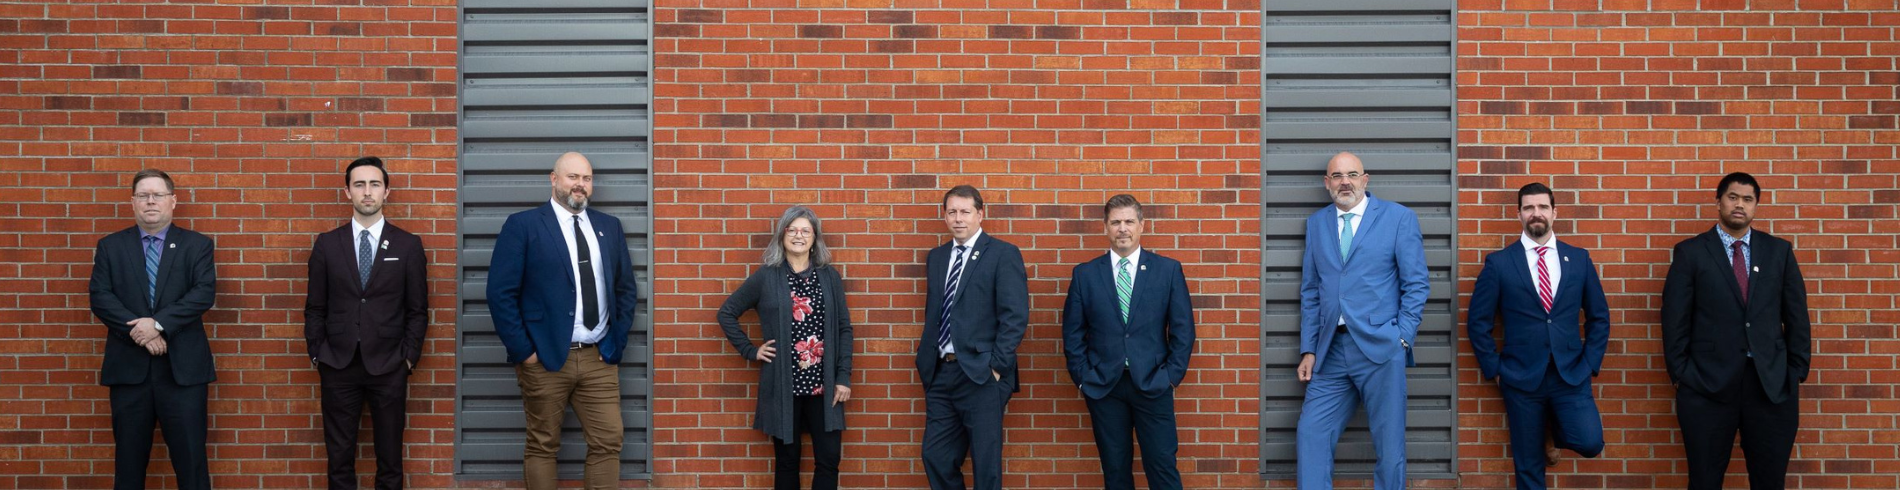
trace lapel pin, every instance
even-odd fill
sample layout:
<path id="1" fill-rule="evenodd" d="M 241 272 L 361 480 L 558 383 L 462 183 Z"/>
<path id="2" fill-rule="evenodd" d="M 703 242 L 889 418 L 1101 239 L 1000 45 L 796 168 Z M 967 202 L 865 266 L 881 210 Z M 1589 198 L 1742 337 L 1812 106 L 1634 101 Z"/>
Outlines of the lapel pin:
<path id="1" fill-rule="evenodd" d="M 174 243 L 170 244 L 168 244 L 168 248 L 174 249 L 176 248 L 176 244 Z"/>
<path id="2" fill-rule="evenodd" d="M 979 250 L 977 251 L 973 251 L 970 260 L 974 261 L 980 258 L 981 251 Z"/>
<path id="3" fill-rule="evenodd" d="M 1759 268 L 1760 267 L 1756 266 L 1752 268 L 1753 273 L 1754 272 L 1759 272 Z"/>
<path id="4" fill-rule="evenodd" d="M 597 237 L 602 238 L 604 238 L 604 232 L 598 231 L 597 229 Z"/>
<path id="5" fill-rule="evenodd" d="M 389 243 L 386 239 L 381 242 L 381 249 L 385 250 L 389 247 Z"/>
<path id="6" fill-rule="evenodd" d="M 1570 259 L 1567 255 L 1566 257 L 1563 257 L 1563 261 L 1568 262 L 1570 261 Z"/>
<path id="7" fill-rule="evenodd" d="M 1139 267 L 1139 270 L 1144 271 L 1148 270 L 1147 269 L 1147 266 L 1144 264 Z"/>

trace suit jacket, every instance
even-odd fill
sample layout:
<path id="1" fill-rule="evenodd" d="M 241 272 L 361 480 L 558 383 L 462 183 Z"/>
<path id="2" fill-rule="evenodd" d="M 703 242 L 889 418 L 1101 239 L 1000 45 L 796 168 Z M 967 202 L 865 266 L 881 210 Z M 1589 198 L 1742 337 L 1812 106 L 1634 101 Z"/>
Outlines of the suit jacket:
<path id="1" fill-rule="evenodd" d="M 360 347 L 366 371 L 373 375 L 383 375 L 419 362 L 428 321 L 427 256 L 418 236 L 385 222 L 380 244 L 373 244 L 372 268 L 366 288 L 359 278 L 356 237 L 351 236 L 353 227 L 347 224 L 317 237 L 308 263 L 309 281 L 304 312 L 306 345 L 311 358 L 334 368 L 346 368 Z"/>
<path id="2" fill-rule="evenodd" d="M 569 254 L 559 218 L 553 202 L 509 216 L 498 237 L 490 263 L 487 298 L 496 332 L 506 347 L 508 363 L 520 363 L 536 353 L 547 371 L 559 371 L 566 360 L 578 311 L 574 310 L 579 292 L 571 265 L 576 262 Z M 599 306 L 608 320 L 607 331 L 598 348 L 606 363 L 618 364 L 625 348 L 637 305 L 636 283 L 622 225 L 617 218 L 590 208 L 586 212 L 600 246 L 601 270 L 608 288 L 607 301 Z"/>
<path id="3" fill-rule="evenodd" d="M 798 340 L 792 334 L 793 312 L 789 267 L 782 266 L 762 266 L 730 295 L 717 313 L 717 318 L 726 337 L 744 360 L 754 361 L 760 347 L 754 344 L 739 322 L 739 318 L 746 310 L 757 309 L 763 341 L 778 341 L 772 346 L 778 350 L 773 362 L 759 365 L 759 387 L 753 427 L 781 441 L 797 441 L 794 429 L 794 406 L 793 377 L 797 365 L 792 349 Z M 821 385 L 824 389 L 824 425 L 820 431 L 845 430 L 844 404 L 834 404 L 836 385 L 851 386 L 853 335 L 850 313 L 842 278 L 835 267 L 828 266 L 809 272 L 816 274 L 826 311 L 822 328 Z"/>
<path id="4" fill-rule="evenodd" d="M 1560 268 L 1561 278 L 1554 292 L 1550 312 L 1543 310 L 1524 245 L 1519 241 L 1487 256 L 1470 298 L 1467 321 L 1467 333 L 1484 380 L 1502 376 L 1504 383 L 1522 391 L 1536 391 L 1542 383 L 1547 369 L 1554 361 L 1562 380 L 1576 387 L 1600 371 L 1609 335 L 1608 307 L 1598 274 L 1587 250 L 1556 241 L 1556 263 L 1545 266 Z M 1497 324 L 1503 324 L 1504 349 L 1498 348 L 1491 332 Z"/>
<path id="5" fill-rule="evenodd" d="M 1748 299 L 1743 301 L 1731 264 L 1729 251 L 1724 249 L 1717 231 L 1711 230 L 1676 244 L 1662 293 L 1661 320 L 1665 363 L 1672 381 L 1716 400 L 1731 401 L 1738 391 L 1738 379 L 1744 372 L 1745 363 L 1753 362 L 1767 397 L 1776 404 L 1789 398 L 1808 375 L 1811 350 L 1810 324 L 1803 278 L 1789 242 L 1758 230 L 1752 231 Z"/>
<path id="6" fill-rule="evenodd" d="M 1026 330 L 1028 303 L 1026 271 L 1019 247 L 984 233 L 975 240 L 965 264 L 952 313 L 954 324 L 950 340 L 960 361 L 956 364 L 970 380 L 979 385 L 991 382 L 993 369 L 1013 391 L 1017 389 L 1017 350 Z M 938 356 L 937 341 L 943 309 L 943 294 L 950 264 L 952 245 L 947 243 L 930 251 L 927 260 L 927 296 L 924 332 L 917 349 L 916 364 L 922 379 L 927 386 L 935 378 Z"/>
<path id="7" fill-rule="evenodd" d="M 1404 357 L 1407 367 L 1416 364 L 1409 346 L 1414 343 L 1429 290 L 1428 276 L 1420 227 L 1415 213 L 1402 205 L 1366 195 L 1369 202 L 1346 259 L 1339 256 L 1339 225 L 1336 206 L 1329 205 L 1312 214 L 1307 223 L 1301 286 L 1301 354 L 1315 354 L 1314 372 L 1320 371 L 1342 315 L 1355 342 L 1370 359 L 1381 364 Z"/>
<path id="8" fill-rule="evenodd" d="M 213 358 L 201 316 L 214 305 L 216 295 L 215 244 L 209 237 L 172 224 L 166 235 L 156 277 L 156 308 L 148 307 L 144 251 L 139 228 L 135 226 L 106 236 L 99 240 L 89 283 L 90 306 L 93 314 L 108 328 L 100 380 L 101 385 L 134 385 L 146 382 L 151 357 L 148 351 L 130 338 L 131 328 L 126 322 L 150 316 L 165 329 L 160 334 L 167 344 L 169 361 L 175 382 L 186 386 L 210 383 L 216 380 Z"/>
<path id="9" fill-rule="evenodd" d="M 1128 320 L 1122 320 L 1116 289 L 1115 268 L 1108 254 L 1075 266 L 1063 312 L 1063 338 L 1068 370 L 1072 379 L 1086 396 L 1097 400 L 1105 397 L 1119 380 L 1124 369 L 1128 370 L 1139 391 L 1150 397 L 1158 397 L 1184 379 L 1193 348 L 1195 331 L 1193 312 L 1181 263 L 1143 248 L 1135 264 L 1134 283 L 1131 288 Z"/>

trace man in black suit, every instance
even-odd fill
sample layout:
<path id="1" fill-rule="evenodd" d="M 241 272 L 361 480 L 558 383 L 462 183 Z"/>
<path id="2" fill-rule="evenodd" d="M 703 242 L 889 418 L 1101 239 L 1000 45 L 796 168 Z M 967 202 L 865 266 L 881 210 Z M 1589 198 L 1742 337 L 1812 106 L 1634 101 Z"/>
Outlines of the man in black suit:
<path id="1" fill-rule="evenodd" d="M 1738 430 L 1752 490 L 1782 489 L 1799 422 L 1798 387 L 1808 376 L 1810 356 L 1810 327 L 1804 282 L 1790 242 L 1750 228 L 1761 187 L 1750 174 L 1736 172 L 1723 177 L 1716 189 L 1717 228 L 1676 244 L 1664 286 L 1661 311 L 1664 355 L 1668 373 L 1676 386 L 1678 420 L 1682 428 L 1691 490 L 1720 489 Z"/>
<path id="2" fill-rule="evenodd" d="M 208 428 L 207 385 L 215 380 L 214 363 L 201 316 L 214 305 L 216 282 L 213 239 L 171 224 L 177 201 L 172 180 L 163 170 L 144 169 L 134 175 L 132 202 L 136 226 L 100 238 L 89 283 L 90 307 L 107 329 L 100 383 L 109 387 L 115 452 L 114 489 L 123 490 L 144 489 L 155 424 L 163 430 L 180 490 L 210 490 L 206 445 Z"/>
<path id="3" fill-rule="evenodd" d="M 386 221 L 382 212 L 388 196 L 388 175 L 380 158 L 366 157 L 351 162 L 346 169 L 346 193 L 355 212 L 350 223 L 317 236 L 309 261 L 309 280 L 304 314 L 306 343 L 313 367 L 319 370 L 330 490 L 358 488 L 355 467 L 359 422 L 367 400 L 372 419 L 377 467 L 375 487 L 380 490 L 403 489 L 402 436 L 405 427 L 407 378 L 419 360 L 428 320 L 427 256 L 418 237 Z"/>
<path id="4" fill-rule="evenodd" d="M 917 349 L 916 364 L 926 391 L 926 422 L 922 453 L 927 479 L 934 490 L 965 489 L 961 467 L 966 453 L 972 458 L 976 490 L 1001 489 L 1003 431 L 1002 422 L 1006 404 L 1017 389 L 1017 350 L 1026 330 L 1028 303 L 1025 267 L 1019 247 L 982 233 L 984 203 L 977 188 L 960 184 L 946 193 L 943 202 L 944 220 L 954 240 L 930 251 L 927 261 L 928 281 L 924 332 Z"/>
<path id="5" fill-rule="evenodd" d="M 1193 348 L 1195 330 L 1192 306 L 1181 262 L 1140 247 L 1143 224 L 1141 205 L 1132 195 L 1119 194 L 1105 204 L 1105 224 L 1111 251 L 1075 267 L 1063 311 L 1063 344 L 1069 372 L 1088 407 L 1107 489 L 1133 490 L 1134 435 L 1139 434 L 1145 476 L 1150 490 L 1180 490 L 1183 486 L 1176 462 L 1178 441 L 1173 389 L 1184 380 Z"/>

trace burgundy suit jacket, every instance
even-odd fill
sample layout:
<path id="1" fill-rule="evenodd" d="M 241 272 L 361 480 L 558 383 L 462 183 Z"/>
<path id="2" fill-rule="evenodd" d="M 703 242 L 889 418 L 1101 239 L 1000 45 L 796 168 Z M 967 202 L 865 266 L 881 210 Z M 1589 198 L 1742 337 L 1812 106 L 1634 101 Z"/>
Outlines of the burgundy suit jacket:
<path id="1" fill-rule="evenodd" d="M 374 244 L 373 264 L 366 288 L 359 280 L 356 240 L 349 224 L 318 236 L 309 260 L 309 279 L 305 309 L 305 337 L 310 357 L 315 361 L 334 368 L 346 368 L 359 351 L 368 372 L 375 376 L 406 369 L 419 361 L 428 322 L 427 256 L 418 237 L 386 222 L 379 243 Z"/>

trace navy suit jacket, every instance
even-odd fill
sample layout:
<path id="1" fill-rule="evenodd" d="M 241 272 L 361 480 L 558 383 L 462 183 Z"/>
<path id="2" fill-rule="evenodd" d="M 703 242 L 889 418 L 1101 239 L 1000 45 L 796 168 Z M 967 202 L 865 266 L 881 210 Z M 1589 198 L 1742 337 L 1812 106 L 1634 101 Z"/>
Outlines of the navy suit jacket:
<path id="1" fill-rule="evenodd" d="M 147 281 L 141 232 L 136 226 L 105 236 L 99 240 L 89 283 L 90 309 L 107 329 L 100 381 L 102 385 L 137 385 L 147 381 L 150 353 L 131 339 L 129 320 L 151 317 L 164 328 L 160 335 L 166 341 L 174 382 L 186 386 L 210 383 L 216 380 L 213 357 L 201 317 L 215 304 L 216 278 L 213 239 L 172 224 L 162 247 L 156 281 L 156 309 L 147 305 Z"/>
<path id="2" fill-rule="evenodd" d="M 1731 265 L 1729 252 L 1723 249 L 1721 238 L 1712 230 L 1676 244 L 1662 293 L 1661 320 L 1664 360 L 1671 379 L 1683 388 L 1694 390 L 1719 401 L 1729 401 L 1739 394 L 1737 379 L 1745 374 L 1745 363 L 1754 363 L 1760 380 L 1741 380 L 1760 383 L 1770 401 L 1777 403 L 1789 399 L 1808 377 L 1811 353 L 1811 334 L 1804 280 L 1789 242 L 1756 229 L 1750 239 L 1751 261 L 1748 298 L 1743 299 Z"/>
<path id="3" fill-rule="evenodd" d="M 1024 336 L 1027 324 L 1028 300 L 1025 265 L 1019 247 L 984 233 L 975 240 L 963 270 L 952 314 L 954 325 L 950 340 L 960 361 L 955 365 L 975 384 L 982 385 L 993 381 L 992 369 L 1015 391 L 1017 385 L 1017 349 Z M 937 343 L 943 306 L 942 298 L 950 264 L 952 244 L 947 243 L 930 251 L 927 260 L 927 296 L 924 332 L 917 349 L 916 364 L 922 380 L 927 386 L 935 380 L 938 354 Z"/>
<path id="4" fill-rule="evenodd" d="M 508 363 L 519 363 L 536 354 L 547 371 L 559 371 L 567 358 L 576 317 L 577 288 L 566 241 L 560 228 L 561 222 L 552 203 L 510 215 L 499 234 L 490 264 L 487 298 L 496 332 L 506 347 Z M 619 364 L 636 309 L 637 293 L 629 251 L 619 219 L 592 209 L 585 210 L 597 235 L 605 283 L 608 287 L 607 302 L 599 306 L 607 319 L 607 332 L 598 347 L 605 363 Z"/>
<path id="5" fill-rule="evenodd" d="M 1380 364 L 1404 357 L 1407 367 L 1415 364 L 1410 347 L 1414 343 L 1430 287 L 1420 228 L 1415 213 L 1402 205 L 1368 196 L 1366 213 L 1356 232 L 1348 258 L 1342 259 L 1339 252 L 1339 220 L 1336 206 L 1330 204 L 1311 215 L 1307 223 L 1301 287 L 1301 354 L 1315 354 L 1314 373 L 1321 369 L 1342 314 L 1352 338 L 1368 358 Z"/>
<path id="6" fill-rule="evenodd" d="M 1502 376 L 1504 384 L 1526 392 L 1536 391 L 1542 383 L 1547 368 L 1554 362 L 1562 379 L 1570 385 L 1577 386 L 1600 371 L 1609 335 L 1608 307 L 1598 274 L 1587 250 L 1568 245 L 1558 240 L 1556 244 L 1556 264 L 1546 263 L 1546 267 L 1558 267 L 1561 273 L 1549 313 L 1543 309 L 1526 251 L 1521 240 L 1487 256 L 1470 298 L 1467 321 L 1467 333 L 1484 380 Z M 1493 326 L 1503 324 L 1503 350 L 1498 348 L 1492 334 Z"/>
<path id="7" fill-rule="evenodd" d="M 1150 397 L 1158 397 L 1184 380 L 1194 343 L 1195 326 L 1187 286 L 1180 262 L 1143 249 L 1136 263 L 1129 266 L 1136 269 L 1130 295 L 1128 320 L 1123 322 L 1116 290 L 1114 265 L 1108 253 L 1074 267 L 1063 313 L 1063 338 L 1068 370 L 1072 379 L 1086 396 L 1097 400 L 1105 397 L 1119 380 L 1125 366 L 1139 391 Z"/>

